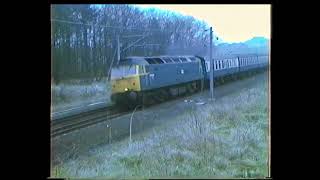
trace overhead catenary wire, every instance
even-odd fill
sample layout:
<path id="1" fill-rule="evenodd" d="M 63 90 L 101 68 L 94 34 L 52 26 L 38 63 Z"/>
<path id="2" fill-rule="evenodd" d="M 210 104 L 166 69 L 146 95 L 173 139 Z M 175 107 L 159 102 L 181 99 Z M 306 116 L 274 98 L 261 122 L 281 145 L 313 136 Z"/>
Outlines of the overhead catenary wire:
<path id="1" fill-rule="evenodd" d="M 147 29 L 135 28 L 126 27 L 114 26 L 105 25 L 97 24 L 90 24 L 78 22 L 65 20 L 57 19 L 51 19 L 51 21 L 64 23 L 71 24 L 84 25 L 89 26 L 93 26 L 109 28 L 117 29 L 132 30 L 150 31 L 155 31 L 160 32 L 164 30 L 159 29 L 155 29 L 151 28 Z"/>
<path id="2" fill-rule="evenodd" d="M 158 32 L 165 32 L 165 30 L 151 28 L 147 29 L 143 28 L 145 29 L 137 28 L 124 27 L 116 26 L 105 25 L 97 24 L 90 24 L 78 22 L 65 20 L 52 18 L 51 21 L 64 23 L 71 24 L 84 25 L 88 26 L 92 26 L 108 28 L 128 30 L 138 30 L 146 32 L 151 32 L 149 31 Z M 186 33 L 186 31 L 172 31 L 170 32 L 166 32 L 169 33 Z"/>

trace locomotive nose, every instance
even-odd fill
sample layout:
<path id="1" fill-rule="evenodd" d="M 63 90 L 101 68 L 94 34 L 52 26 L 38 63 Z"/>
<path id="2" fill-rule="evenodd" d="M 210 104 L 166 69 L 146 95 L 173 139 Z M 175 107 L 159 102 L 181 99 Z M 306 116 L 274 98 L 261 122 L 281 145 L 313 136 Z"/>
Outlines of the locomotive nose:
<path id="1" fill-rule="evenodd" d="M 139 76 L 134 76 L 132 77 L 127 77 L 119 79 L 116 79 L 112 80 L 112 93 L 124 93 L 132 91 L 140 91 L 140 81 Z"/>

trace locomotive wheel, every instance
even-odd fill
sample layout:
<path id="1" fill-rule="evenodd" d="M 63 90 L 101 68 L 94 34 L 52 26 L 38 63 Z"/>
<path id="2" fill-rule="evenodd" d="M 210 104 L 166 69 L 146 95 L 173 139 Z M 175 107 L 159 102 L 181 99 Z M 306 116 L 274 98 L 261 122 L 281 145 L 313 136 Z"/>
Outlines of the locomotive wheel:
<path id="1" fill-rule="evenodd" d="M 195 91 L 193 84 L 189 84 L 187 85 L 188 93 L 193 94 Z"/>

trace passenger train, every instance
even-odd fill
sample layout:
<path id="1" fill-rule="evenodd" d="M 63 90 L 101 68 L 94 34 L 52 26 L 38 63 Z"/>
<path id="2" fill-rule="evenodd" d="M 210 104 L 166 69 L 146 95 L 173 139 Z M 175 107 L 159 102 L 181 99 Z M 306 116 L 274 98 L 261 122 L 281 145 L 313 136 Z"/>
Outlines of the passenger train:
<path id="1" fill-rule="evenodd" d="M 111 76 L 112 92 L 111 99 L 114 103 L 128 105 L 145 103 L 144 99 L 153 99 L 162 100 L 188 93 L 193 93 L 204 87 L 207 87 L 210 79 L 210 61 L 200 56 L 154 56 L 152 57 L 129 57 L 120 60 L 119 64 L 111 70 Z M 220 80 L 232 76 L 237 76 L 243 73 L 256 71 L 264 69 L 268 67 L 269 55 L 251 55 L 249 56 L 239 56 L 230 58 L 214 59 L 214 80 Z"/>

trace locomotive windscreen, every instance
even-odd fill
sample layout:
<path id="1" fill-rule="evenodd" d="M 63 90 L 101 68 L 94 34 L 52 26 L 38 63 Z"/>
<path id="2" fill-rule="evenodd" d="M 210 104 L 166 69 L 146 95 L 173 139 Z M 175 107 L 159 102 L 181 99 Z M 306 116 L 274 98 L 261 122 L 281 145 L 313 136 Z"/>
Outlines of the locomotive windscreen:
<path id="1" fill-rule="evenodd" d="M 134 65 L 118 65 L 120 66 L 113 67 L 111 73 L 111 79 L 117 79 L 128 76 L 136 74 L 136 66 Z"/>

